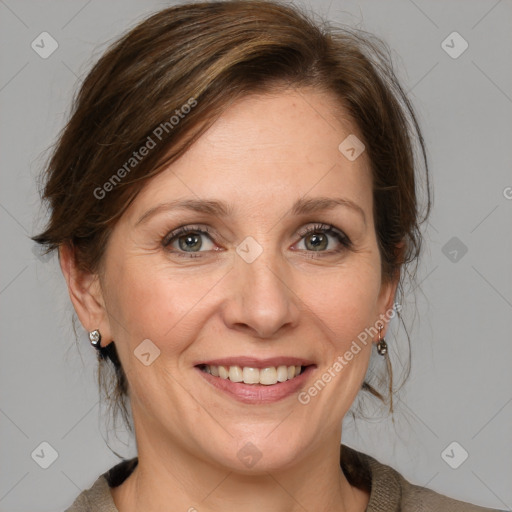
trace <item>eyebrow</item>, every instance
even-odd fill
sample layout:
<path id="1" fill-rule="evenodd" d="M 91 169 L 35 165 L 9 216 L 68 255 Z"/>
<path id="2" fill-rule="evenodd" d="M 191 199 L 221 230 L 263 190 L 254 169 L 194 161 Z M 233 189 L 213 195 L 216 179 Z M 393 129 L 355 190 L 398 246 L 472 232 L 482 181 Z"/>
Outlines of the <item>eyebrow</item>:
<path id="1" fill-rule="evenodd" d="M 178 209 L 190 210 L 195 212 L 208 214 L 220 217 L 229 217 L 233 212 L 233 207 L 224 202 L 213 200 L 182 199 L 172 201 L 155 206 L 144 213 L 136 222 L 136 226 L 147 221 L 156 214 L 166 211 Z M 333 209 L 340 206 L 347 207 L 360 214 L 366 227 L 366 216 L 364 210 L 354 202 L 345 198 L 318 197 L 309 199 L 301 198 L 296 201 L 291 209 L 292 215 L 304 215 Z"/>
<path id="2" fill-rule="evenodd" d="M 136 226 L 148 220 L 155 215 L 162 212 L 177 209 L 183 209 L 212 215 L 220 217 L 226 217 L 232 214 L 232 209 L 225 203 L 219 201 L 211 200 L 181 199 L 183 200 L 175 200 L 155 206 L 144 213 L 137 221 Z"/>
<path id="3" fill-rule="evenodd" d="M 301 198 L 292 206 L 292 214 L 297 215 L 314 213 L 322 211 L 331 210 L 339 206 L 347 207 L 360 214 L 366 227 L 366 216 L 364 210 L 354 202 L 348 199 L 343 198 L 318 197 L 309 199 Z"/>

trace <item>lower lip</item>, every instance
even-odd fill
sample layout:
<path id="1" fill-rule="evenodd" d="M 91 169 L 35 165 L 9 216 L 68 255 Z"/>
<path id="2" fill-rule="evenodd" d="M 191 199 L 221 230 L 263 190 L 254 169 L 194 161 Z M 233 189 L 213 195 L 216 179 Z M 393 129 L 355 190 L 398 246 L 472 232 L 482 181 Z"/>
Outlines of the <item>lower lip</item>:
<path id="1" fill-rule="evenodd" d="M 215 387 L 241 402 L 251 404 L 273 403 L 288 397 L 296 393 L 305 383 L 315 368 L 315 365 L 310 365 L 298 376 L 284 382 L 279 382 L 273 385 L 236 383 L 229 380 L 213 376 L 196 367 L 196 369 L 204 379 Z"/>

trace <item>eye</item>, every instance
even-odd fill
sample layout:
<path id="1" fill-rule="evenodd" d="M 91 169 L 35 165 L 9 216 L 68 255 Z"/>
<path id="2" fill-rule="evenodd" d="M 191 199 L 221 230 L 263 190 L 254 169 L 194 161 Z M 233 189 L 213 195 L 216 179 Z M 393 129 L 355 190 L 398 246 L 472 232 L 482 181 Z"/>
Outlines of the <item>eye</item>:
<path id="1" fill-rule="evenodd" d="M 208 227 L 190 226 L 185 226 L 176 229 L 166 235 L 161 244 L 171 253 L 175 253 L 180 256 L 195 257 L 199 257 L 198 253 L 217 250 Z M 342 252 L 344 250 L 351 247 L 351 241 L 344 233 L 331 225 L 323 224 L 316 224 L 307 227 L 297 233 L 301 240 L 298 245 L 297 249 L 309 252 L 321 252 L 329 254 Z"/>
<path id="2" fill-rule="evenodd" d="M 347 248 L 351 248 L 351 241 L 343 232 L 330 225 L 322 224 L 316 224 L 312 226 L 309 226 L 297 233 L 302 239 L 299 243 L 298 249 L 308 251 L 333 253 L 342 251 Z"/>
<path id="3" fill-rule="evenodd" d="M 205 227 L 200 228 L 196 226 L 185 226 L 177 229 L 168 234 L 162 242 L 162 245 L 171 252 L 182 253 L 194 253 L 214 250 L 214 245 L 210 235 L 209 229 Z"/>

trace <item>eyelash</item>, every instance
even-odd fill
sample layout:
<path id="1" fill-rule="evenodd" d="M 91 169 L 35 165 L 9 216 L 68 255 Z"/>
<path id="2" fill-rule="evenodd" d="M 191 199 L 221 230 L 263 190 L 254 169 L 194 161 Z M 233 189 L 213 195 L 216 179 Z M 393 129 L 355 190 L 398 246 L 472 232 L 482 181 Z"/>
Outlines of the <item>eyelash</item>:
<path id="1" fill-rule="evenodd" d="M 166 235 L 162 241 L 162 245 L 166 248 L 176 239 L 187 234 L 191 233 L 206 234 L 210 238 L 212 238 L 211 232 L 209 228 L 205 226 L 204 227 L 194 226 L 183 226 L 185 227 L 180 227 Z M 169 251 L 182 257 L 192 258 L 196 258 L 201 257 L 199 252 L 171 251 Z"/>
<path id="2" fill-rule="evenodd" d="M 302 239 L 308 235 L 317 233 L 330 235 L 337 239 L 338 242 L 346 249 L 352 249 L 352 243 L 348 236 L 344 233 L 333 226 L 328 224 L 318 223 L 307 227 L 297 232 L 296 235 Z M 318 252 L 327 254 L 338 253 L 342 251 L 342 249 L 337 250 L 323 251 L 319 251 Z M 306 251 L 314 253 L 318 251 L 308 251 Z"/>
<path id="3" fill-rule="evenodd" d="M 333 226 L 328 224 L 318 223 L 307 227 L 297 232 L 295 236 L 299 236 L 301 240 L 311 234 L 325 234 L 333 236 L 343 247 L 343 249 L 324 251 L 304 251 L 313 254 L 317 253 L 330 255 L 341 252 L 345 249 L 352 249 L 352 243 L 348 236 Z M 190 233 L 207 235 L 213 242 L 211 230 L 206 226 L 183 226 L 167 234 L 162 241 L 162 245 L 166 248 L 174 241 L 180 237 Z M 209 252 L 207 251 L 189 252 L 179 251 L 169 251 L 182 257 L 193 258 L 201 257 L 201 252 Z"/>

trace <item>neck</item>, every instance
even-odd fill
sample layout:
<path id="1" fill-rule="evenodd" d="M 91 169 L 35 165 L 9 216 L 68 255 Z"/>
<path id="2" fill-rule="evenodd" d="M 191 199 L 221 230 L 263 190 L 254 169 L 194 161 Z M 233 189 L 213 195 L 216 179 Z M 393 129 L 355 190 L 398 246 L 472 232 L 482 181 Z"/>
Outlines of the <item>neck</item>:
<path id="1" fill-rule="evenodd" d="M 146 443 L 138 441 L 138 465 L 131 475 L 119 486 L 111 490 L 117 509 L 121 512 L 143 511 L 150 512 L 167 509 L 171 503 L 175 510 L 206 512 L 237 510 L 256 512 L 263 510 L 272 510 L 276 512 L 302 512 L 306 510 L 346 512 L 357 512 L 364 511 L 368 502 L 368 493 L 351 486 L 339 467 L 339 436 L 298 458 L 298 462 L 284 470 L 274 471 L 264 471 L 258 474 L 240 474 L 193 456 L 178 445 L 174 445 L 168 450 L 155 449 L 157 443 Z"/>

